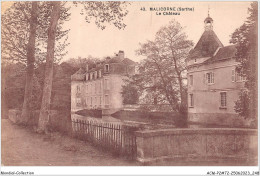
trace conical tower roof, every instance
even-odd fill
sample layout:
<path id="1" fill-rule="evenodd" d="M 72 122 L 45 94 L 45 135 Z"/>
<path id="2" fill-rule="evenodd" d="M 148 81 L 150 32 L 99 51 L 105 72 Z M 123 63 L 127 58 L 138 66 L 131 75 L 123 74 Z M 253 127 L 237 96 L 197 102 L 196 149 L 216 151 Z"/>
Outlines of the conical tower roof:
<path id="1" fill-rule="evenodd" d="M 207 57 L 211 57 L 219 47 L 223 47 L 223 45 L 213 30 L 205 30 L 198 42 L 193 50 L 191 50 L 189 59 L 190 58 L 198 58 Z"/>

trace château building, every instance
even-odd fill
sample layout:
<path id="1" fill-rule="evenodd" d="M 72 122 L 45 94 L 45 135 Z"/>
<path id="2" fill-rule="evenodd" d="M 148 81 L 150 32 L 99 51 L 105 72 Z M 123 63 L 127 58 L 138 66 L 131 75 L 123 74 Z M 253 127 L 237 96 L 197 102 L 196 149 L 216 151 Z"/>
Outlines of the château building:
<path id="1" fill-rule="evenodd" d="M 211 123 L 216 124 L 234 125 L 239 122 L 239 119 L 242 120 L 234 110 L 235 103 L 238 99 L 240 90 L 244 87 L 244 83 L 245 79 L 236 73 L 235 69 L 238 64 L 235 60 L 236 49 L 235 45 L 223 46 L 223 45 L 213 30 L 213 20 L 209 15 L 204 21 L 205 29 L 197 44 L 190 53 L 188 58 L 186 59 L 188 79 L 188 117 L 190 121 Z"/>
<path id="2" fill-rule="evenodd" d="M 122 86 L 124 83 L 124 79 L 129 75 L 135 74 L 136 66 L 136 62 L 124 57 L 124 51 L 120 51 L 115 57 L 111 58 L 107 58 L 103 61 L 96 64 L 92 69 L 86 64 L 85 69 L 81 68 L 74 74 L 71 77 L 71 111 L 74 112 L 85 109 L 97 109 L 102 110 L 102 115 L 108 115 L 115 112 L 119 110 L 123 107 L 122 95 L 121 94 L 122 90 Z"/>

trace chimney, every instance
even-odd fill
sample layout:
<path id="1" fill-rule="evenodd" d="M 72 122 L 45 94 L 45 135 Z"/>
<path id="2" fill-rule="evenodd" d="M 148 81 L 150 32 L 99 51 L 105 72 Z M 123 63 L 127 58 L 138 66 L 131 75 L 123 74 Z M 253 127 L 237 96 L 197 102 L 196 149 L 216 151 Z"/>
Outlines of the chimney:
<path id="1" fill-rule="evenodd" d="M 118 55 L 121 60 L 125 59 L 124 58 L 124 51 L 120 50 L 119 51 Z"/>

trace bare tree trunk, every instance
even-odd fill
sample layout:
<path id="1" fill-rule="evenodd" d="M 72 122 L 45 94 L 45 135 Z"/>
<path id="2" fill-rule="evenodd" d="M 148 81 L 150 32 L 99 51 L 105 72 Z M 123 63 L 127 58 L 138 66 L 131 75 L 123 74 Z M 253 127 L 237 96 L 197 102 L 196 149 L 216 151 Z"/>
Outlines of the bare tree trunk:
<path id="1" fill-rule="evenodd" d="M 35 55 L 35 42 L 36 36 L 37 16 L 37 10 L 38 2 L 34 1 L 35 2 L 32 2 L 31 14 L 30 23 L 30 27 L 29 40 L 27 46 L 27 62 L 26 81 L 25 90 L 23 106 L 22 110 L 21 119 L 23 123 L 27 123 L 28 120 L 30 116 L 31 109 L 30 105 L 31 105 L 32 98 L 33 82 L 34 69 Z"/>
<path id="2" fill-rule="evenodd" d="M 174 65 L 176 73 L 178 78 L 177 78 L 179 83 L 180 97 L 180 106 L 178 111 L 182 114 L 184 118 L 187 118 L 187 102 L 185 94 L 187 94 L 184 91 L 182 79 L 181 71 L 179 70 L 177 64 L 178 66 L 177 61 L 175 57 L 173 57 Z M 174 56 L 174 52 L 175 51 L 171 50 L 173 56 Z"/>
<path id="3" fill-rule="evenodd" d="M 46 60 L 45 73 L 45 78 L 44 83 L 43 94 L 40 112 L 38 126 L 38 132 L 42 132 L 46 131 L 48 122 L 49 122 L 50 111 L 51 93 L 52 89 L 53 71 L 54 52 L 55 44 L 55 39 L 57 24 L 60 17 L 60 2 L 58 1 L 54 1 L 56 2 L 51 2 L 53 3 L 53 7 L 50 20 L 50 25 L 48 31 L 47 52 Z"/>

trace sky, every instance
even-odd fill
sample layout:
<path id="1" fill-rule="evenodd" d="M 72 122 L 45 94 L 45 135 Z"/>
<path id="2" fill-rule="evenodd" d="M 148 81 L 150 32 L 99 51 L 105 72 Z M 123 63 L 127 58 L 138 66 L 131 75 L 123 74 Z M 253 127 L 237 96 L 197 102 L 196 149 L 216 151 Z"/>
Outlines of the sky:
<path id="1" fill-rule="evenodd" d="M 214 21 L 213 28 L 220 40 L 225 45 L 229 45 L 230 36 L 234 31 L 237 28 L 242 25 L 248 15 L 247 10 L 250 5 L 250 2 L 133 2 L 128 8 L 129 12 L 124 21 L 127 26 L 124 30 L 120 30 L 109 24 L 105 30 L 98 29 L 94 22 L 90 23 L 86 23 L 83 16 L 79 14 L 79 8 L 71 8 L 72 15 L 71 20 L 66 24 L 66 28 L 70 28 L 69 41 L 71 43 L 68 49 L 68 54 L 64 59 L 64 60 L 75 57 L 86 57 L 89 55 L 100 58 L 113 55 L 120 50 L 124 51 L 126 57 L 135 61 L 140 61 L 142 58 L 136 55 L 136 50 L 140 47 L 139 43 L 143 43 L 149 40 L 153 40 L 157 31 L 163 26 L 167 25 L 171 19 L 175 19 L 184 27 L 189 39 L 193 41 L 195 45 L 198 41 L 204 30 L 204 20 L 208 14 L 208 6 L 209 8 L 209 12 Z M 170 16 L 163 15 L 159 16 L 149 10 L 150 7 L 183 7 L 194 8 L 194 11 L 184 11 L 179 15 L 168 15 Z M 145 7 L 146 11 L 140 11 L 141 7 Z"/>
<path id="2" fill-rule="evenodd" d="M 68 54 L 61 61 L 65 61 L 70 58 L 85 57 L 90 55 L 94 57 L 101 58 L 108 56 L 112 56 L 120 50 L 124 51 L 126 57 L 135 61 L 139 61 L 143 58 L 136 55 L 136 50 L 140 47 L 139 43 L 143 43 L 149 40 L 153 40 L 157 31 L 163 26 L 167 25 L 170 20 L 174 19 L 180 23 L 185 28 L 184 30 L 188 36 L 188 39 L 193 41 L 195 45 L 204 31 L 204 20 L 208 14 L 208 8 L 210 16 L 214 19 L 213 29 L 219 38 L 224 45 L 229 45 L 230 36 L 234 31 L 234 30 L 242 25 L 248 15 L 247 11 L 250 6 L 250 2 L 180 2 L 132 2 L 127 8 L 129 11 L 128 15 L 124 18 L 124 22 L 127 26 L 124 30 L 120 30 L 112 25 L 107 25 L 106 29 L 102 30 L 98 28 L 93 21 L 90 23 L 85 22 L 84 16 L 80 15 L 80 9 L 74 6 L 70 9 L 71 15 L 71 19 L 63 25 L 65 29 L 70 29 L 68 40 L 70 44 L 67 48 Z M 171 7 L 194 8 L 194 11 L 184 11 L 180 12 L 180 15 L 156 15 L 156 12 L 150 11 L 150 7 Z M 6 10 L 5 7 L 2 3 L 2 11 Z M 140 11 L 143 6 L 147 11 Z"/>

